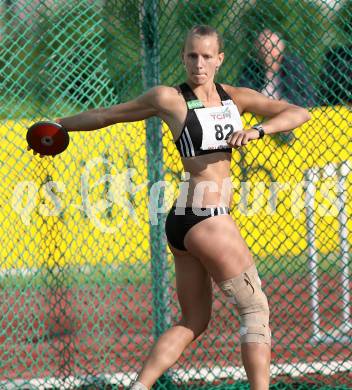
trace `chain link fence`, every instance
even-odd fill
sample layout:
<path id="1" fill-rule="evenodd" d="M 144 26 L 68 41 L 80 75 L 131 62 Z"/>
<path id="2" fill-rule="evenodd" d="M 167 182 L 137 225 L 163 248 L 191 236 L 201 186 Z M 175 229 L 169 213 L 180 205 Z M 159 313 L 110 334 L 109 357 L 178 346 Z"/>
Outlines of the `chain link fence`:
<path id="1" fill-rule="evenodd" d="M 184 178 L 181 161 L 168 128 L 155 118 L 141 123 L 119 124 L 94 133 L 72 133 L 68 150 L 53 159 L 41 159 L 26 152 L 25 129 L 36 120 L 52 119 L 95 107 L 108 106 L 128 100 L 155 84 L 178 85 L 185 78 L 179 55 L 186 30 L 195 24 L 211 24 L 224 36 L 226 60 L 217 78 L 219 82 L 246 86 L 309 108 L 313 119 L 290 134 L 273 135 L 232 153 L 232 178 L 235 191 L 232 213 L 254 257 L 270 304 L 273 339 L 272 366 L 272 389 L 352 388 L 351 320 L 351 198 L 352 194 L 351 31 L 352 9 L 350 1 L 203 1 L 35 0 L 9 0 L 0 2 L 0 88 L 1 92 L 0 213 L 0 389 L 90 389 L 129 388 L 156 338 L 181 315 L 176 297 L 173 264 L 164 233 L 164 219 Z M 209 329 L 155 385 L 155 389 L 248 388 L 240 357 L 238 317 L 214 285 L 214 310 Z M 271 49 L 280 50 L 280 79 L 268 76 L 267 54 Z M 246 113 L 242 119 L 246 128 L 260 119 Z"/>

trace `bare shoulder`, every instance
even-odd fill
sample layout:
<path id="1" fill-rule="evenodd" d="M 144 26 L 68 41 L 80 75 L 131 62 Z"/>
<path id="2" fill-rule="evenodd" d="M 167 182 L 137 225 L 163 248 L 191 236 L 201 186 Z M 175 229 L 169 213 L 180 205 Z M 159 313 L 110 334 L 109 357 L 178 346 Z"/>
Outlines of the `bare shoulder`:
<path id="1" fill-rule="evenodd" d="M 154 103 L 161 107 L 164 106 L 178 98 L 179 94 L 178 90 L 174 87 L 166 86 L 162 85 L 158 85 L 150 89 L 147 93 L 148 97 L 151 98 Z"/>
<path id="2" fill-rule="evenodd" d="M 245 112 L 250 112 L 261 115 L 267 115 L 272 116 L 293 105 L 284 100 L 271 99 L 259 92 L 255 90 L 249 88 L 243 87 L 235 87 L 228 85 L 223 85 L 223 87 L 237 106 L 240 113 L 241 114 Z"/>
<path id="3" fill-rule="evenodd" d="M 238 109 L 241 115 L 245 110 L 247 103 L 246 105 L 247 100 L 252 98 L 256 95 L 259 94 L 258 92 L 248 88 L 242 87 L 236 87 L 231 85 L 225 84 L 221 84 L 224 89 L 231 98 L 238 108 Z"/>

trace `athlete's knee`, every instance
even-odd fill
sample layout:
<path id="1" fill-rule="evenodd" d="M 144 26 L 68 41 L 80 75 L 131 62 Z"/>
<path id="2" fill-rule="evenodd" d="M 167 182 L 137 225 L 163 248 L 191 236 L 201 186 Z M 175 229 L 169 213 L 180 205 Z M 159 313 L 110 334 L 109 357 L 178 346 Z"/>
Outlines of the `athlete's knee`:
<path id="1" fill-rule="evenodd" d="M 228 267 L 230 264 L 232 269 L 235 262 L 237 267 L 238 265 L 244 269 L 250 267 L 250 265 L 254 263 L 253 257 L 251 253 L 247 247 L 243 246 L 240 249 L 231 247 L 226 248 L 216 253 L 216 261 L 219 268 L 224 267 Z"/>
<path id="2" fill-rule="evenodd" d="M 261 288 L 261 282 L 254 264 L 239 275 L 231 279 L 218 283 L 220 288 L 231 303 L 236 304 L 239 312 L 241 321 L 240 336 L 241 343 L 251 342 L 264 343 L 270 344 L 271 340 L 271 334 L 269 326 L 269 308 L 267 298 Z"/>
<path id="3" fill-rule="evenodd" d="M 205 332 L 208 326 L 210 320 L 209 316 L 204 318 L 196 318 L 192 320 L 184 318 L 183 318 L 179 321 L 179 325 L 183 326 L 189 329 L 193 334 L 193 340 L 197 339 L 200 336 Z"/>

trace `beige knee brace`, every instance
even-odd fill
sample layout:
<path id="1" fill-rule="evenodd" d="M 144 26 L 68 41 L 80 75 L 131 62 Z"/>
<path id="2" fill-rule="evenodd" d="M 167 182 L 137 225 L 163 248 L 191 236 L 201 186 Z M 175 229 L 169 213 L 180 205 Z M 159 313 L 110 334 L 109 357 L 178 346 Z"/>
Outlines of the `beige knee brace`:
<path id="1" fill-rule="evenodd" d="M 267 299 L 261 288 L 261 282 L 256 269 L 255 264 L 242 273 L 234 278 L 218 283 L 218 285 L 230 302 L 236 304 L 238 308 L 241 320 L 240 337 L 241 344 L 251 342 L 271 344 L 271 334 L 269 326 L 269 308 Z"/>

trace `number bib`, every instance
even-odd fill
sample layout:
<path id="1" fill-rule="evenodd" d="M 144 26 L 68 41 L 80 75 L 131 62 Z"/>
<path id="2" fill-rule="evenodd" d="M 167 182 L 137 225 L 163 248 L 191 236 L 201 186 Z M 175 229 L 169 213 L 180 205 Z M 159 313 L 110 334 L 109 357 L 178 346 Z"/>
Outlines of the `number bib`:
<path id="1" fill-rule="evenodd" d="M 232 101 L 225 101 L 224 106 L 196 109 L 194 110 L 201 125 L 202 129 L 202 144 L 200 148 L 201 150 L 222 149 L 230 147 L 226 141 L 232 133 L 242 130 L 243 128 L 242 122 L 237 108 Z"/>

